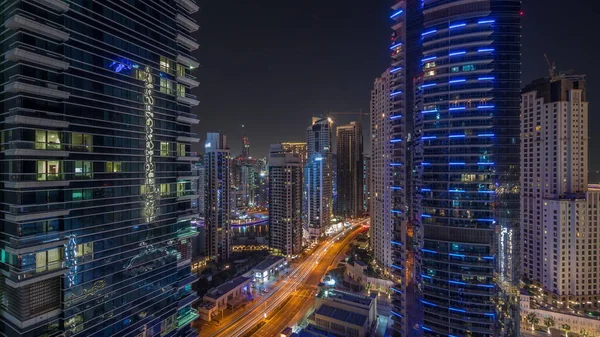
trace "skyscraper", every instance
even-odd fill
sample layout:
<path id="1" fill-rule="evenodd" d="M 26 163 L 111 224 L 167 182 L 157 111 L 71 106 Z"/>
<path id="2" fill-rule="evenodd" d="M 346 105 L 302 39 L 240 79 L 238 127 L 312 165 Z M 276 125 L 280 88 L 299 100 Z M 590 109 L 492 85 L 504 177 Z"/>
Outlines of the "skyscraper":
<path id="1" fill-rule="evenodd" d="M 314 239 L 322 235 L 329 226 L 332 213 L 332 172 L 331 168 L 332 164 L 332 120 L 323 118 L 313 118 L 313 123 L 307 130 L 307 139 L 308 161 L 304 169 L 303 206 L 304 210 L 304 226 L 308 231 L 311 238 Z"/>
<path id="2" fill-rule="evenodd" d="M 391 146 L 390 139 L 391 131 L 390 108 L 390 74 L 388 69 L 374 81 L 374 86 L 371 92 L 370 125 L 371 131 L 371 149 L 372 153 L 370 169 L 371 200 L 370 209 L 370 245 L 376 262 L 387 272 L 392 264 L 392 245 L 390 241 L 392 234 L 392 217 L 391 208 L 392 204 L 391 193 Z"/>
<path id="3" fill-rule="evenodd" d="M 302 166 L 303 168 L 306 163 L 308 155 L 307 148 L 307 143 L 305 142 L 282 142 L 281 145 L 284 151 L 289 152 L 295 153 L 299 154 L 301 161 Z"/>
<path id="4" fill-rule="evenodd" d="M 361 212 L 364 214 L 368 214 L 370 207 L 370 201 L 371 183 L 370 179 L 371 172 L 370 174 L 371 166 L 371 157 L 364 155 L 363 158 L 363 171 L 362 169 L 363 174 L 361 190 L 362 197 L 361 204 Z"/>
<path id="5" fill-rule="evenodd" d="M 193 336 L 189 322 L 198 315 L 189 307 L 196 296 L 190 290 L 195 277 L 190 274 L 190 236 L 196 235 L 190 226 L 190 181 L 177 179 L 190 174 L 190 142 L 200 141 L 190 131 L 190 124 L 198 123 L 198 117 L 190 112 L 199 101 L 188 92 L 199 83 L 191 77 L 191 69 L 199 65 L 190 54 L 199 46 L 189 34 L 199 28 L 190 15 L 199 8 L 189 0 L 168 1 L 84 2 L 7 0 L 2 5 L 3 64 L 1 70 L 0 125 L 2 171 L 0 189 L 3 211 L 1 222 L 0 331 L 6 336 L 123 336 L 134 334 Z"/>
<path id="6" fill-rule="evenodd" d="M 422 81 L 415 87 L 419 110 L 415 132 L 417 145 L 415 159 L 420 185 L 420 214 L 423 237 L 420 261 L 420 277 L 422 284 L 423 332 L 425 336 L 449 335 L 494 336 L 518 336 L 519 298 L 519 171 L 520 31 L 520 0 L 488 0 L 466 5 L 460 2 L 434 1 L 415 4 L 421 11 L 423 24 L 418 33 L 422 47 L 422 56 L 419 66 L 423 73 Z M 407 13 L 410 23 L 410 7 Z M 399 40 L 393 43 L 411 42 Z"/>
<path id="7" fill-rule="evenodd" d="M 242 138 L 242 152 L 241 157 L 249 159 L 250 157 L 250 142 L 248 137 L 244 135 Z"/>
<path id="8" fill-rule="evenodd" d="M 269 245 L 273 253 L 284 255 L 289 257 L 302 253 L 302 168 L 299 154 L 284 150 L 280 144 L 276 144 L 270 146 L 269 169 Z"/>
<path id="9" fill-rule="evenodd" d="M 595 271 L 600 250 L 598 244 L 600 224 L 598 220 L 600 189 L 588 187 L 588 104 L 585 77 L 561 74 L 535 81 L 523 89 L 521 111 L 521 205 L 522 277 L 525 282 L 541 288 L 538 294 L 553 307 L 586 308 L 596 308 L 600 299 L 599 278 Z"/>
<path id="10" fill-rule="evenodd" d="M 207 133 L 207 139 L 205 145 L 205 152 L 204 161 L 206 172 L 205 190 L 206 188 L 205 205 L 206 247 L 207 251 L 206 256 L 217 262 L 225 261 L 229 258 L 231 251 L 231 209 L 229 193 L 230 193 L 230 166 L 231 162 L 229 149 L 224 135 L 217 133 Z"/>
<path id="11" fill-rule="evenodd" d="M 362 124 L 355 122 L 351 122 L 350 124 L 336 127 L 337 147 L 337 166 L 336 170 L 337 190 L 337 205 L 336 214 L 342 216 L 356 217 L 362 214 L 363 184 L 363 151 Z"/>

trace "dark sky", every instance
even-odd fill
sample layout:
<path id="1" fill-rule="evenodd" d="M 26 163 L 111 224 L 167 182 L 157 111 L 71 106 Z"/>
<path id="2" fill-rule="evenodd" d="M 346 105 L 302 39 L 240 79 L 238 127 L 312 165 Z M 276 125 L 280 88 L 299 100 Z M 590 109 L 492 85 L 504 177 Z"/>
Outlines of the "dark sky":
<path id="1" fill-rule="evenodd" d="M 389 62 L 387 50 L 389 33 L 388 22 L 390 0 L 228 0 L 197 0 L 202 9 L 195 15 L 201 27 L 195 35 L 202 47 L 195 53 L 202 67 L 194 73 L 202 84 L 194 91 L 202 101 L 195 111 L 202 120 L 196 130 L 204 137 L 205 132 L 218 131 L 227 135 L 230 148 L 234 154 L 240 153 L 242 133 L 250 137 L 253 154 L 263 156 L 267 154 L 269 144 L 284 141 L 302 141 L 311 117 L 331 111 L 368 111 L 370 91 L 374 78 L 385 70 Z M 600 116 L 595 113 L 595 97 L 599 92 L 600 67 L 593 61 L 598 54 L 600 39 L 594 32 L 598 24 L 594 19 L 600 16 L 594 1 L 525 0 L 523 4 L 523 84 L 549 73 L 543 54 L 547 53 L 559 69 L 576 71 L 587 75 L 590 106 L 590 125 L 600 125 Z M 595 137 L 590 131 L 591 171 L 600 169 L 600 136 Z M 359 116 L 335 117 L 337 126 Z"/>

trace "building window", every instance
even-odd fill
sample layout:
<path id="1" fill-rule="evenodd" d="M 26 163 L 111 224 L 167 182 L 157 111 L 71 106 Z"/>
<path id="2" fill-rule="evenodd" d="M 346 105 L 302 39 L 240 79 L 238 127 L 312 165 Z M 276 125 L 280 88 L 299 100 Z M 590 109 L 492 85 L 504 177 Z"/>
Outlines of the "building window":
<path id="1" fill-rule="evenodd" d="M 460 70 L 460 68 L 456 66 L 452 66 L 454 67 L 451 67 L 450 71 L 453 72 L 459 72 Z"/>
<path id="2" fill-rule="evenodd" d="M 169 143 L 167 142 L 160 142 L 160 156 L 169 156 Z"/>
<path id="3" fill-rule="evenodd" d="M 186 97 L 185 86 L 181 84 L 177 84 L 177 95 L 181 97 Z"/>
<path id="4" fill-rule="evenodd" d="M 59 132 L 57 131 L 36 130 L 35 137 L 35 149 L 40 149 L 59 150 L 61 149 Z"/>
<path id="5" fill-rule="evenodd" d="M 185 157 L 186 155 L 186 153 L 185 144 L 178 143 L 177 146 L 177 155 L 180 157 Z"/>
<path id="6" fill-rule="evenodd" d="M 72 140 L 73 150 L 78 151 L 84 151 L 91 152 L 92 150 L 93 140 L 93 136 L 88 134 L 78 133 L 73 133 L 72 136 Z"/>
<path id="7" fill-rule="evenodd" d="M 186 70 L 185 66 L 178 64 L 177 65 L 177 76 L 185 77 L 185 68 Z"/>
<path id="8" fill-rule="evenodd" d="M 177 184 L 177 195 L 178 197 L 183 196 L 185 195 L 186 191 L 185 183 L 179 182 Z"/>
<path id="9" fill-rule="evenodd" d="M 176 325 L 176 314 L 173 315 L 168 317 L 163 321 L 161 323 L 161 328 L 162 334 L 160 335 L 164 335 L 171 331 L 175 329 Z"/>
<path id="10" fill-rule="evenodd" d="M 169 73 L 171 69 L 170 63 L 171 63 L 169 59 L 163 56 L 161 56 L 160 59 L 160 71 L 162 72 Z"/>
<path id="11" fill-rule="evenodd" d="M 75 161 L 75 175 L 76 177 L 80 177 L 91 178 L 92 176 L 92 165 L 90 161 Z"/>
<path id="12" fill-rule="evenodd" d="M 45 181 L 60 180 L 60 161 L 37 161 L 37 181 Z"/>
<path id="13" fill-rule="evenodd" d="M 114 173 L 117 172 L 122 172 L 122 166 L 121 162 L 107 162 L 106 165 L 106 172 L 110 172 Z"/>
<path id="14" fill-rule="evenodd" d="M 55 248 L 47 251 L 35 253 L 35 260 L 36 272 L 44 272 L 44 271 L 57 269 L 61 267 L 61 258 L 60 260 L 61 252 L 61 248 Z"/>
<path id="15" fill-rule="evenodd" d="M 170 184 L 160 184 L 160 190 L 161 196 L 166 197 L 168 197 L 170 193 L 171 188 Z"/>
<path id="16" fill-rule="evenodd" d="M 85 189 L 81 190 L 72 190 L 72 200 L 75 201 L 89 200 L 93 199 L 93 193 L 92 189 Z"/>
<path id="17" fill-rule="evenodd" d="M 164 77 L 160 77 L 160 91 L 169 95 L 172 95 L 173 93 L 173 82 Z"/>
<path id="18" fill-rule="evenodd" d="M 77 251 L 77 256 L 81 256 L 93 254 L 93 242 L 89 242 L 89 243 L 78 244 L 76 247 Z"/>
<path id="19" fill-rule="evenodd" d="M 465 65 L 462 67 L 462 71 L 472 71 L 476 69 L 475 66 L 476 65 L 470 64 L 469 65 Z"/>
<path id="20" fill-rule="evenodd" d="M 424 68 L 427 69 L 431 68 L 436 67 L 436 62 L 429 62 L 425 64 Z"/>
<path id="21" fill-rule="evenodd" d="M 437 73 L 433 70 L 429 71 L 426 71 L 424 75 L 426 77 L 434 76 Z"/>

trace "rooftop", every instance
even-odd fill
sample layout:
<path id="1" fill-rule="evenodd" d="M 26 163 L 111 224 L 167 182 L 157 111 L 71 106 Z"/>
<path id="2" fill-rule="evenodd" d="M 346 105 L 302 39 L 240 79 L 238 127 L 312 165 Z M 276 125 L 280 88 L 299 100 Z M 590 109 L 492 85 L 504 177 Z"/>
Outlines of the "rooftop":
<path id="1" fill-rule="evenodd" d="M 366 306 L 370 306 L 373 300 L 373 298 L 361 295 L 351 293 L 338 290 L 326 290 L 320 292 L 317 296 L 321 298 L 329 298 L 334 300 L 337 299 L 345 301 L 352 302 L 357 304 Z"/>
<path id="2" fill-rule="evenodd" d="M 206 297 L 214 299 L 218 299 L 225 294 L 246 282 L 250 282 L 250 278 L 242 276 L 240 276 L 232 280 L 222 284 L 215 288 L 209 290 L 205 296 Z"/>
<path id="3" fill-rule="evenodd" d="M 311 324 L 310 323 L 307 327 L 301 330 L 294 334 L 292 334 L 292 336 L 297 337 L 340 337 L 342 336 L 338 335 L 328 332 L 317 327 Z"/>
<path id="4" fill-rule="evenodd" d="M 272 256 L 272 255 L 267 257 L 261 262 L 256 266 L 253 269 L 265 270 L 272 266 L 272 265 L 276 263 L 282 262 L 286 258 L 279 256 Z"/>
<path id="5" fill-rule="evenodd" d="M 315 311 L 315 314 L 325 316 L 354 325 L 359 326 L 364 326 L 367 321 L 367 316 L 338 308 L 332 307 L 324 304 Z"/>

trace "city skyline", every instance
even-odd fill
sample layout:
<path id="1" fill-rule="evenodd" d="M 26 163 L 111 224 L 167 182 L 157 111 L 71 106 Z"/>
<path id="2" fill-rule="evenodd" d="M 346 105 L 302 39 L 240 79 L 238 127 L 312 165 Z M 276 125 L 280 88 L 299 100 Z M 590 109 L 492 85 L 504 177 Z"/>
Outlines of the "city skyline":
<path id="1" fill-rule="evenodd" d="M 204 7 L 196 16 L 203 21 L 202 29 L 194 35 L 202 42 L 200 57 L 201 66 L 197 71 L 210 86 L 201 86 L 192 91 L 202 99 L 202 104 L 196 109 L 202 122 L 195 130 L 202 135 L 208 131 L 218 131 L 228 135 L 231 140 L 232 153 L 237 155 L 241 150 L 239 139 L 245 134 L 251 139 L 254 156 L 267 157 L 270 143 L 303 141 L 305 121 L 330 111 L 369 111 L 369 95 L 373 79 L 382 73 L 389 65 L 387 52 L 380 47 L 387 43 L 388 22 L 385 18 L 393 1 L 349 1 L 333 0 L 325 2 L 313 1 L 291 4 L 268 0 L 264 6 L 257 7 L 243 1 L 199 3 Z M 592 2 L 583 2 L 573 6 L 566 6 L 560 1 L 529 0 L 523 2 L 523 84 L 548 74 L 548 66 L 544 59 L 544 52 L 562 70 L 572 69 L 593 78 L 600 77 L 600 69 L 594 68 L 593 45 L 585 42 L 590 32 L 587 27 L 594 24 Z M 600 138 L 590 140 L 590 169 L 600 170 Z M 357 50 L 342 57 L 347 34 L 353 36 L 354 42 L 370 52 Z M 229 43 L 227 35 L 239 29 L 252 31 L 242 43 Z M 304 74 L 295 81 L 287 83 L 285 91 L 280 85 L 289 75 L 289 68 Z M 305 89 L 311 79 L 325 84 L 323 93 Z M 242 80 L 246 85 L 244 90 L 231 91 L 229 84 L 234 81 Z M 350 122 L 354 116 L 334 117 L 334 127 Z M 284 125 L 264 135 L 262 125 Z M 558 27 L 553 14 L 561 12 L 561 20 L 570 24 Z M 600 91 L 600 82 L 591 82 L 589 88 L 591 93 Z M 600 123 L 600 114 L 590 113 L 591 124 Z M 289 10 L 298 14 L 295 18 L 279 19 L 286 16 Z M 291 20 L 303 30 L 287 24 L 286 20 Z M 313 35 L 323 36 L 315 41 L 308 40 Z M 320 50 L 316 55 L 301 50 Z M 291 100 L 299 103 L 291 107 L 287 104 Z M 371 147 L 365 137 L 365 150 Z M 348 74 L 354 77 L 352 81 L 347 80 Z M 593 94 L 589 104 L 595 104 Z M 292 33 L 293 39 L 283 37 Z M 268 74 L 261 79 L 260 72 Z M 328 79 L 321 82 L 325 73 Z M 553 42 L 560 38 L 560 45 Z M 194 146 L 195 151 L 203 150 Z"/>

